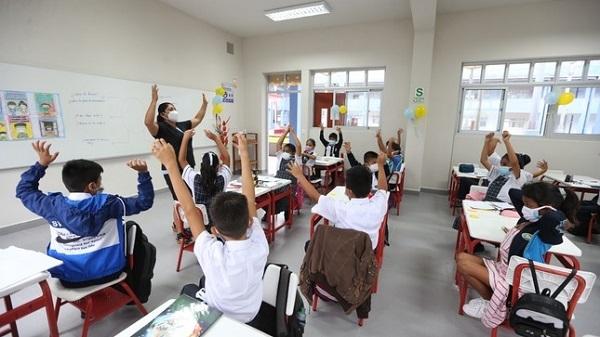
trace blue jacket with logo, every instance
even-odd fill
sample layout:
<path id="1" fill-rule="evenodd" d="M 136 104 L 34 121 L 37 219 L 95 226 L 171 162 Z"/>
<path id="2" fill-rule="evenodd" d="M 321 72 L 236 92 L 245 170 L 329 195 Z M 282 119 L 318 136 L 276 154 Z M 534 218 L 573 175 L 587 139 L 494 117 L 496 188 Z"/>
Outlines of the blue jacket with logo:
<path id="1" fill-rule="evenodd" d="M 126 243 L 123 216 L 137 214 L 150 208 L 153 204 L 154 192 L 150 174 L 146 172 L 138 174 L 138 197 L 126 198 L 108 194 L 72 193 L 69 198 L 59 193 L 45 194 L 38 189 L 39 181 L 45 174 L 47 168 L 37 163 L 23 173 L 16 189 L 16 195 L 30 211 L 44 218 L 50 225 L 51 240 L 47 248 L 48 255 L 63 261 L 63 264 L 50 270 L 52 276 L 69 282 L 82 282 L 101 278 L 118 272 L 124 269 L 126 260 Z"/>

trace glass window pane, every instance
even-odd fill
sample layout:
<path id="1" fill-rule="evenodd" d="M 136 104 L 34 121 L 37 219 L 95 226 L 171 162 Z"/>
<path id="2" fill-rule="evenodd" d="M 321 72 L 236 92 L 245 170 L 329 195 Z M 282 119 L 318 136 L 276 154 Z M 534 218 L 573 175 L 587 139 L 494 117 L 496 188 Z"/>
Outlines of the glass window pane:
<path id="1" fill-rule="evenodd" d="M 268 89 L 269 92 L 276 92 L 284 89 L 285 82 L 285 78 L 284 74 L 269 74 L 271 75 L 267 75 Z"/>
<path id="2" fill-rule="evenodd" d="M 529 78 L 529 72 L 530 64 L 528 63 L 514 63 L 516 64 L 511 64 L 509 65 L 508 74 L 508 81 L 511 82 L 527 82 Z"/>
<path id="3" fill-rule="evenodd" d="M 484 82 L 490 83 L 503 82 L 504 78 L 505 64 L 497 64 L 495 65 L 487 65 L 485 66 L 484 75 Z"/>
<path id="4" fill-rule="evenodd" d="M 556 62 L 542 62 L 538 63 L 535 63 L 532 77 L 534 82 L 542 82 L 553 81 L 555 76 Z"/>
<path id="5" fill-rule="evenodd" d="M 367 126 L 367 118 L 368 100 L 366 92 L 348 92 L 346 97 L 347 107 L 346 125 L 351 126 Z"/>
<path id="6" fill-rule="evenodd" d="M 591 60 L 589 66 L 587 79 L 590 80 L 600 80 L 600 60 Z"/>
<path id="7" fill-rule="evenodd" d="M 368 95 L 369 99 L 368 104 L 368 121 L 367 123 L 369 127 L 379 127 L 380 125 L 381 98 L 381 92 L 369 92 Z"/>
<path id="8" fill-rule="evenodd" d="M 590 103 L 588 106 L 588 110 L 584 128 L 584 134 L 591 134 L 600 135 L 600 88 L 596 87 L 591 89 L 590 99 Z"/>
<path id="9" fill-rule="evenodd" d="M 301 74 L 299 73 L 288 73 L 290 74 L 286 74 L 286 82 L 288 90 L 296 91 L 300 91 L 301 89 Z"/>
<path id="10" fill-rule="evenodd" d="M 468 66 L 463 66 L 462 79 L 462 83 L 465 84 L 481 83 L 481 78 L 482 66 L 480 65 L 466 65 Z"/>
<path id="11" fill-rule="evenodd" d="M 336 87 L 342 87 L 346 86 L 346 73 L 347 72 L 344 71 L 340 72 L 332 72 L 331 75 L 331 86 Z"/>
<path id="12" fill-rule="evenodd" d="M 329 73 L 327 72 L 318 72 L 314 74 L 314 81 L 313 85 L 316 87 L 328 87 L 329 85 Z"/>
<path id="13" fill-rule="evenodd" d="M 365 77 L 365 72 L 364 70 L 360 70 L 358 71 L 349 71 L 349 85 L 352 86 L 363 86 L 366 84 Z"/>
<path id="14" fill-rule="evenodd" d="M 567 61 L 561 62 L 560 73 L 559 80 L 564 81 L 579 80 L 583 78 L 583 70 L 585 61 L 582 60 L 578 61 Z"/>
<path id="15" fill-rule="evenodd" d="M 503 124 L 503 130 L 509 130 L 512 134 L 521 135 L 541 135 L 543 131 L 543 126 L 545 119 L 546 105 L 544 99 L 545 95 L 551 90 L 551 87 L 533 86 L 520 86 L 518 87 L 508 87 L 506 94 L 506 109 Z"/>
<path id="16" fill-rule="evenodd" d="M 377 69 L 379 70 L 368 70 L 368 83 L 371 84 L 384 84 L 385 70 L 381 69 Z"/>
<path id="17" fill-rule="evenodd" d="M 465 89 L 464 92 L 462 117 L 461 126 L 461 130 L 471 130 L 494 131 L 498 130 L 498 120 L 502 103 L 503 89 Z"/>
<path id="18" fill-rule="evenodd" d="M 575 96 L 574 101 L 567 105 L 559 105 L 557 113 L 554 123 L 554 133 L 579 134 L 600 134 L 600 88 L 592 87 L 581 87 L 579 88 L 566 88 L 565 91 L 571 91 Z"/>

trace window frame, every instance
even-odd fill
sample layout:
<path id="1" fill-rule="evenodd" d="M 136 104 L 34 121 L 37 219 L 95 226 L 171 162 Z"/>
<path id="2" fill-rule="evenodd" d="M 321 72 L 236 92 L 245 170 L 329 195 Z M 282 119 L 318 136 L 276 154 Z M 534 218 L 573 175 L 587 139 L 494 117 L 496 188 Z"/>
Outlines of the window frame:
<path id="1" fill-rule="evenodd" d="M 476 62 L 462 62 L 460 68 L 458 97 L 459 101 L 458 108 L 458 118 L 455 130 L 458 134 L 482 135 L 491 131 L 473 130 L 462 130 L 464 96 L 467 89 L 490 89 L 503 90 L 503 95 L 499 120 L 495 132 L 501 132 L 506 118 L 507 91 L 511 88 L 522 86 L 531 87 L 549 87 L 552 92 L 561 92 L 565 88 L 600 87 L 600 79 L 587 79 L 591 60 L 600 60 L 599 54 L 589 56 L 574 56 L 554 58 L 543 58 L 499 60 Z M 591 135 L 583 134 L 557 133 L 553 131 L 555 118 L 558 110 L 558 106 L 545 104 L 544 114 L 539 133 L 535 134 L 514 135 L 520 137 L 540 137 L 558 139 L 600 140 L 600 134 Z M 584 60 L 582 79 L 569 81 L 559 79 L 562 62 Z M 552 81 L 535 82 L 533 77 L 535 64 L 545 62 L 557 62 L 554 71 L 554 77 Z M 485 66 L 498 64 L 505 64 L 504 78 L 502 82 L 485 83 L 484 78 Z M 508 72 L 511 64 L 518 64 L 521 63 L 529 63 L 529 72 L 527 81 L 508 80 Z M 481 66 L 481 73 L 480 82 L 471 84 L 467 82 L 463 82 L 462 75 L 465 66 Z"/>

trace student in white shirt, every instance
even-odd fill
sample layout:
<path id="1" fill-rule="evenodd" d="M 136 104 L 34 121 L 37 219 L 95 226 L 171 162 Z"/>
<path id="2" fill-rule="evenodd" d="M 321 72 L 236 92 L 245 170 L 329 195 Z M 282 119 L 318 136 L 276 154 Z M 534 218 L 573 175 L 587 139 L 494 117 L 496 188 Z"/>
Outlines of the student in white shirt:
<path id="1" fill-rule="evenodd" d="M 317 204 L 313 207 L 312 212 L 320 215 L 327 219 L 336 227 L 358 230 L 367 233 L 371 240 L 373 250 L 377 246 L 379 235 L 379 229 L 388 209 L 387 204 L 389 195 L 386 177 L 382 174 L 378 176 L 378 190 L 370 197 L 372 173 L 367 167 L 360 165 L 353 167 L 346 171 L 346 194 L 351 200 L 343 201 L 330 196 L 321 195 L 309 181 L 303 176 L 301 168 L 297 165 L 290 165 L 290 173 L 294 175 L 305 192 Z M 377 159 L 379 170 L 383 172 L 387 154 L 381 152 Z"/>
<path id="2" fill-rule="evenodd" d="M 198 297 L 227 316 L 241 322 L 252 324 L 258 320 L 257 316 L 262 302 L 262 278 L 269 250 L 267 241 L 259 220 L 256 216 L 254 184 L 251 171 L 246 138 L 241 134 L 236 134 L 234 144 L 238 149 L 240 155 L 242 168 L 242 194 L 234 192 L 223 192 L 217 195 L 213 201 L 210 210 L 214 223 L 212 234 L 205 231 L 203 220 L 199 215 L 191 195 L 180 176 L 178 166 L 172 146 L 162 140 L 155 141 L 152 152 L 165 166 L 172 177 L 173 186 L 178 198 L 182 205 L 196 241 L 194 252 L 204 272 L 204 287 L 200 288 L 194 285 L 184 287 L 183 293 Z"/>

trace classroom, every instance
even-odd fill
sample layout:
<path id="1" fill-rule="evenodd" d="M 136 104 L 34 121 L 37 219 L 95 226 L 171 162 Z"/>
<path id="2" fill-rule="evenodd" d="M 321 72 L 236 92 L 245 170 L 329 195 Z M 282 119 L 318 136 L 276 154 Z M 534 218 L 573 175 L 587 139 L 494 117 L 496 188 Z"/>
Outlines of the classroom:
<path id="1" fill-rule="evenodd" d="M 439 336 L 462 337 L 499 336 L 600 336 L 600 285 L 600 158 L 600 0 L 0 0 L 0 251 L 0 336 L 52 337 L 157 336 Z"/>

